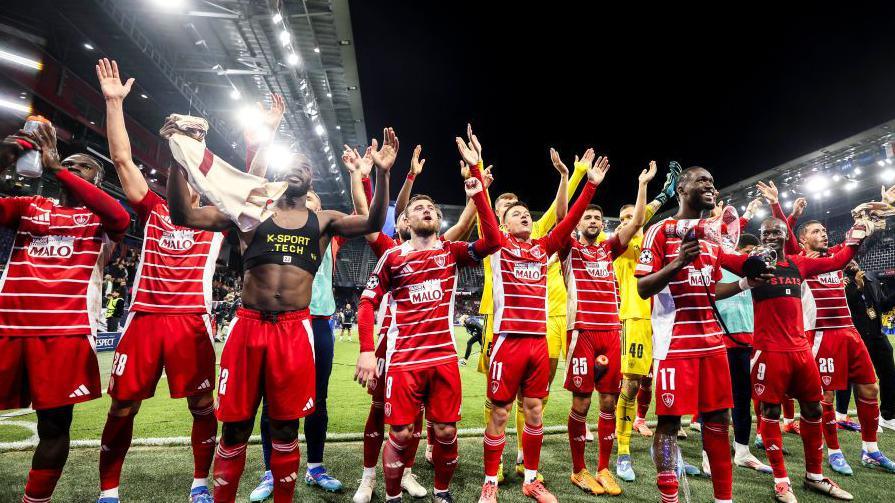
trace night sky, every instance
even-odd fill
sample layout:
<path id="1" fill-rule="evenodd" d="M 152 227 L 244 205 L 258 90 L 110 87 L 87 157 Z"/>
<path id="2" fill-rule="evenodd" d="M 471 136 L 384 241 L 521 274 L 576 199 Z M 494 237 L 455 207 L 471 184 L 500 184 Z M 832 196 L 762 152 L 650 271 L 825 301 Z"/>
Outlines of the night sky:
<path id="1" fill-rule="evenodd" d="M 350 3 L 368 134 L 380 135 L 383 124 L 395 127 L 402 142 L 393 181 L 403 180 L 414 144 L 421 143 L 428 162 L 414 189 L 431 194 L 443 203 L 462 204 L 463 194 L 457 171 L 459 157 L 452 139 L 471 121 L 482 142 L 486 162 L 495 165 L 495 192 L 513 190 L 536 209 L 547 208 L 559 177 L 550 165 L 547 148 L 556 146 L 571 169 L 572 157 L 590 145 L 611 158 L 612 171 L 594 199 L 614 215 L 620 204 L 634 200 L 637 173 L 653 158 L 662 168 L 651 188 L 651 195 L 659 189 L 669 159 L 711 169 L 720 188 L 895 117 L 895 15 L 876 7 L 873 11 L 820 13 L 781 10 L 779 3 L 763 12 L 656 10 L 613 12 L 555 1 L 507 11 L 518 2 L 404 2 L 355 0 Z"/>

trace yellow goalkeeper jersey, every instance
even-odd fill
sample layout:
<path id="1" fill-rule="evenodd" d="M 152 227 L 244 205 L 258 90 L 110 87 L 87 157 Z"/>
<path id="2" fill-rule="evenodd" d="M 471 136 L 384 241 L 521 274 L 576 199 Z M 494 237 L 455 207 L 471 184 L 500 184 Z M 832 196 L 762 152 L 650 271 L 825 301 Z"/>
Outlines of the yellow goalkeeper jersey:
<path id="1" fill-rule="evenodd" d="M 633 236 L 626 251 L 614 261 L 614 268 L 618 285 L 621 302 L 619 312 L 620 320 L 635 319 L 651 319 L 651 301 L 647 299 L 642 299 L 637 292 L 637 279 L 634 275 L 634 271 L 641 252 L 643 234 Z M 647 222 L 654 216 L 655 210 L 652 205 L 646 205 L 645 220 Z M 603 241 L 606 237 L 603 233 L 597 241 Z"/>

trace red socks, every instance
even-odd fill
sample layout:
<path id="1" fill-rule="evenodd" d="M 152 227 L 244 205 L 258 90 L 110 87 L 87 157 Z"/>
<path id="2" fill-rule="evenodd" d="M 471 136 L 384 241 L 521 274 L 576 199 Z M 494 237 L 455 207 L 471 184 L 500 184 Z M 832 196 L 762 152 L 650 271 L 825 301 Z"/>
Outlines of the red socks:
<path id="1" fill-rule="evenodd" d="M 648 412 L 651 401 L 652 394 L 651 391 L 652 379 L 647 377 L 641 377 L 640 384 L 636 397 L 637 405 L 637 418 L 644 419 Z"/>
<path id="2" fill-rule="evenodd" d="M 762 437 L 769 463 L 773 470 L 774 479 L 783 479 L 788 477 L 784 461 L 782 447 L 782 434 L 778 420 L 772 420 L 765 418 L 761 418 L 762 425 L 761 430 Z"/>
<path id="3" fill-rule="evenodd" d="M 800 428 L 805 456 L 806 472 L 810 474 L 822 474 L 823 450 L 823 438 L 821 418 L 813 421 L 802 417 L 800 420 Z"/>
<path id="4" fill-rule="evenodd" d="M 383 442 L 384 430 L 384 419 L 383 404 L 380 402 L 373 402 L 371 406 L 365 426 L 363 444 L 363 462 L 364 468 L 374 468 L 377 466 L 380 452 Z"/>
<path id="5" fill-rule="evenodd" d="M 209 473 L 215 451 L 217 430 L 218 425 L 217 420 L 214 414 L 214 403 L 203 409 L 190 409 L 193 419 L 191 438 L 192 449 L 194 460 L 194 478 L 207 478 Z"/>
<path id="6" fill-rule="evenodd" d="M 413 427 L 413 432 L 411 437 L 407 444 L 407 450 L 405 458 L 405 467 L 410 468 L 414 467 L 416 454 L 421 440 L 421 434 L 422 430 L 424 409 L 421 408 Z M 430 429 L 427 423 L 427 431 Z M 433 432 L 433 440 L 434 438 L 434 429 Z"/>
<path id="7" fill-rule="evenodd" d="M 458 452 L 457 436 L 455 434 L 453 438 L 447 441 L 436 438 L 434 439 L 433 454 L 433 461 L 435 474 L 434 479 L 434 492 L 447 491 L 457 466 Z"/>
<path id="8" fill-rule="evenodd" d="M 274 486 L 273 497 L 274 503 L 291 503 L 293 499 L 300 461 L 300 452 L 297 439 L 291 442 L 272 441 L 272 450 L 270 464 L 271 473 L 274 480 Z"/>
<path id="9" fill-rule="evenodd" d="M 752 399 L 753 406 L 753 410 L 756 417 L 756 433 L 761 436 L 762 432 L 762 423 L 761 404 L 758 400 Z"/>
<path id="10" fill-rule="evenodd" d="M 879 404 L 878 399 L 869 399 L 857 398 L 856 403 L 858 419 L 861 426 L 861 433 L 862 441 L 867 442 L 877 442 L 877 432 L 879 424 Z"/>
<path id="11" fill-rule="evenodd" d="M 120 476 L 125 457 L 131 444 L 135 416 L 131 414 L 123 417 L 108 415 L 101 439 L 101 448 L 99 464 L 100 480 L 100 490 L 109 490 L 120 486 Z"/>
<path id="12" fill-rule="evenodd" d="M 614 412 L 604 412 L 600 411 L 598 422 L 598 435 L 599 439 L 598 444 L 598 472 L 608 467 L 610 458 L 612 451 L 615 438 L 615 429 L 616 421 Z"/>
<path id="13" fill-rule="evenodd" d="M 486 432 L 484 436 L 484 452 L 483 456 L 484 470 L 485 475 L 496 477 L 498 472 L 505 443 L 505 435 L 501 434 L 498 436 L 491 436 Z"/>
<path id="14" fill-rule="evenodd" d="M 49 503 L 51 497 L 54 491 L 56 485 L 62 473 L 62 469 L 32 469 L 29 472 L 22 501 L 24 503 Z"/>
<path id="15" fill-rule="evenodd" d="M 214 503 L 235 503 L 239 482 L 244 469 L 246 456 L 246 444 L 244 443 L 227 446 L 222 440 L 218 445 L 216 452 L 214 466 Z"/>
<path id="16" fill-rule="evenodd" d="M 840 449 L 840 444 L 838 439 L 837 424 L 834 407 L 831 402 L 821 401 L 822 408 L 823 430 L 823 438 L 829 450 L 830 449 Z"/>
<path id="17" fill-rule="evenodd" d="M 732 500 L 732 464 L 730 452 L 729 431 L 729 423 L 713 423 L 703 422 L 702 435 L 703 447 L 707 455 L 711 469 L 711 476 L 714 492 L 715 500 Z"/>
<path id="18" fill-rule="evenodd" d="M 523 432 L 522 441 L 524 465 L 525 469 L 530 470 L 536 470 L 538 469 L 543 437 L 543 425 L 531 425 L 526 422 Z"/>
<path id="19" fill-rule="evenodd" d="M 568 428 L 568 435 L 573 466 L 573 473 L 577 473 L 586 467 L 585 457 L 586 437 L 586 419 L 584 416 L 577 414 L 574 410 L 570 410 L 567 422 Z"/>
<path id="20" fill-rule="evenodd" d="M 794 400 L 791 398 L 787 398 L 782 401 L 782 408 L 783 418 L 787 420 L 793 420 L 795 412 L 794 405 Z"/>
<path id="21" fill-rule="evenodd" d="M 401 481 L 403 476 L 405 464 L 405 454 L 407 447 L 406 443 L 398 441 L 394 435 L 390 432 L 388 442 L 385 443 L 382 456 L 383 466 L 383 473 L 385 478 L 386 494 L 386 498 L 393 497 L 397 497 L 402 494 Z"/>
<path id="22" fill-rule="evenodd" d="M 678 503 L 678 480 L 674 471 L 666 471 L 657 473 L 657 486 L 659 490 L 661 498 L 661 503 Z"/>

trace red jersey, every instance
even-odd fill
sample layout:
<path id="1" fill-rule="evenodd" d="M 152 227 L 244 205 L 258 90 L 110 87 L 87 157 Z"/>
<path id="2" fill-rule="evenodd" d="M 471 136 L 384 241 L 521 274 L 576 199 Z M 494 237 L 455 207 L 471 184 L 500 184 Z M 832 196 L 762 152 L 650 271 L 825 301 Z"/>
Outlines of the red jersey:
<path id="1" fill-rule="evenodd" d="M 612 330 L 621 328 L 619 317 L 619 295 L 612 262 L 624 253 L 627 247 L 621 245 L 616 235 L 602 242 L 588 247 L 570 238 L 560 254 L 563 259 L 563 273 L 568 294 L 567 330 Z"/>
<path id="2" fill-rule="evenodd" d="M 100 217 L 85 206 L 73 207 L 60 206 L 49 199 L 40 196 L 0 198 L 0 225 L 17 229 L 12 251 L 0 281 L 0 336 L 53 336 L 95 334 L 102 306 L 101 285 L 104 267 L 113 245 L 103 227 Z"/>
<path id="3" fill-rule="evenodd" d="M 699 243 L 701 253 L 695 260 L 680 270 L 663 290 L 654 297 L 652 316 L 654 340 L 654 355 L 657 360 L 698 357 L 726 351 L 722 329 L 715 316 L 708 297 L 714 299 L 716 286 L 721 277 L 721 258 L 724 253 L 718 244 L 702 239 Z M 676 258 L 681 244 L 676 228 L 681 224 L 687 226 L 693 222 L 668 218 L 651 226 L 645 235 L 641 252 L 634 276 L 641 277 L 657 272 Z"/>
<path id="4" fill-rule="evenodd" d="M 823 274 L 831 270 L 841 269 L 855 255 L 856 247 L 844 247 L 835 256 L 822 258 L 810 258 L 800 255 L 791 255 L 777 263 L 773 278 L 767 284 L 751 289 L 754 315 L 754 336 L 752 344 L 755 349 L 764 351 L 787 352 L 801 351 L 810 348 L 803 323 L 802 302 L 801 297 L 806 277 Z M 746 256 L 739 256 L 733 261 L 725 261 L 725 267 L 729 267 L 734 274 L 742 274 L 741 265 Z"/>
<path id="5" fill-rule="evenodd" d="M 387 336 L 386 367 L 395 370 L 410 370 L 429 367 L 457 361 L 452 329 L 453 311 L 453 297 L 457 280 L 457 268 L 474 264 L 478 260 L 471 252 L 472 244 L 465 242 L 437 241 L 433 250 L 415 250 L 409 242 L 388 250 L 378 262 L 361 297 L 377 305 L 386 293 L 390 293 L 389 307 L 394 314 L 388 325 Z"/>
<path id="6" fill-rule="evenodd" d="M 388 307 L 390 294 L 386 293 L 383 297 L 381 302 L 377 311 L 377 321 L 380 327 L 379 335 L 380 341 L 376 345 L 380 344 L 382 339 L 386 336 L 389 325 L 390 326 L 392 317 L 390 309 Z M 370 242 L 368 244 L 378 259 L 382 257 L 386 251 L 397 246 L 398 242 L 379 231 L 376 241 Z"/>
<path id="7" fill-rule="evenodd" d="M 142 201 L 133 205 L 144 228 L 143 248 L 134 281 L 134 292 L 130 311 L 178 314 L 191 313 L 211 313 L 212 283 L 216 262 L 223 239 L 223 234 L 172 225 L 167 203 L 152 191 L 148 191 Z"/>
<path id="8" fill-rule="evenodd" d="M 817 275 L 810 275 L 805 282 L 807 286 L 802 289 L 802 301 L 805 329 L 810 330 L 823 330 L 854 327 L 853 322 L 845 294 L 842 269 L 848 261 L 836 270 Z M 838 245 L 829 249 L 826 257 L 831 257 L 843 248 L 852 248 Z"/>

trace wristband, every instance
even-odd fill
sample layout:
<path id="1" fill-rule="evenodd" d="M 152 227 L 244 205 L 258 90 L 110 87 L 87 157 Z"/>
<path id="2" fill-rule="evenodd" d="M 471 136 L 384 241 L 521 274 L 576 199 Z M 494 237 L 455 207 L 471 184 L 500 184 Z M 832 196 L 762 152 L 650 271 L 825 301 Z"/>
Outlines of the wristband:
<path id="1" fill-rule="evenodd" d="M 411 171 L 407 173 L 406 179 L 410 181 L 414 181 L 416 175 Z"/>
<path id="2" fill-rule="evenodd" d="M 753 288 L 748 282 L 748 278 L 744 277 L 739 280 L 738 285 L 742 291 L 747 291 Z"/>

